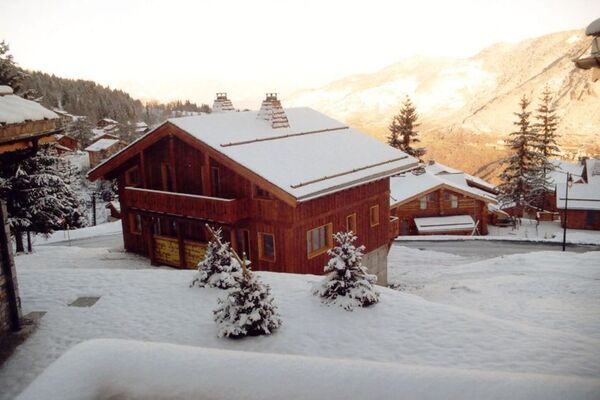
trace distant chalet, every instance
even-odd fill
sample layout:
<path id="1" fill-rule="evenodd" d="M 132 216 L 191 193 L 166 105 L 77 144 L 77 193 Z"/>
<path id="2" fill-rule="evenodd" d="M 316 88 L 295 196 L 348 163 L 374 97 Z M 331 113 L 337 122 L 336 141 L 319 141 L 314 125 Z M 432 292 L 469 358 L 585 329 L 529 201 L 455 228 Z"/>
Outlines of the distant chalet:
<path id="1" fill-rule="evenodd" d="M 366 263 L 385 285 L 387 278 L 387 254 L 390 241 L 397 233 L 398 223 L 390 220 L 389 195 L 389 177 L 417 166 L 415 159 L 362 133 L 309 108 L 283 108 L 275 93 L 268 94 L 259 111 L 236 112 L 224 93 L 219 92 L 214 109 L 223 111 L 205 115 L 170 119 L 89 172 L 89 179 L 118 179 L 125 249 L 148 256 L 153 263 L 192 269 L 202 257 L 209 237 L 204 227 L 205 222 L 222 228 L 226 238 L 240 254 L 245 254 L 254 270 L 321 274 L 328 259 L 327 250 L 332 247 L 332 233 L 352 229 L 366 248 Z"/>
<path id="2" fill-rule="evenodd" d="M 494 186 L 482 179 L 433 161 L 419 169 L 391 178 L 391 197 L 390 202 L 391 214 L 399 219 L 400 235 L 432 235 L 447 234 L 464 235 L 477 234 L 486 235 L 488 231 L 487 226 L 492 214 L 502 214 L 507 217 L 509 216 L 497 208 L 496 191 Z"/>
<path id="3" fill-rule="evenodd" d="M 567 185 L 565 176 L 561 180 L 556 179 L 557 183 L 555 193 L 556 203 L 556 207 L 561 216 L 561 223 L 564 228 L 566 219 L 566 228 L 577 229 L 583 229 L 600 230 L 600 160 L 596 159 L 587 159 L 582 162 L 581 175 L 577 175 L 571 176 L 574 182 L 569 189 L 568 200 L 566 194 Z"/>

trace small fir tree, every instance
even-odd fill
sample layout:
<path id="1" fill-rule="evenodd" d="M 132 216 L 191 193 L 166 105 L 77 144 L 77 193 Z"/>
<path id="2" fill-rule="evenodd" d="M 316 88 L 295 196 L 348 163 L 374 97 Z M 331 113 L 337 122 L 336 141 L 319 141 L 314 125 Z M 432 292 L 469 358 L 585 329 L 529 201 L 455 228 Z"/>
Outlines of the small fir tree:
<path id="1" fill-rule="evenodd" d="M 378 302 L 379 294 L 374 287 L 377 277 L 368 273 L 367 269 L 362 263 L 364 246 L 355 247 L 353 243 L 357 238 L 352 232 L 339 232 L 333 235 L 338 245 L 329 250 L 330 260 L 323 270 L 327 275 L 321 284 L 315 289 L 314 294 L 320 296 L 324 304 L 332 304 L 337 305 L 349 311 L 356 307 L 366 307 Z"/>
<path id="2" fill-rule="evenodd" d="M 537 121 L 533 126 L 537 131 L 532 145 L 537 155 L 535 166 L 537 168 L 534 192 L 539 193 L 539 198 L 533 200 L 535 205 L 545 209 L 545 192 L 553 186 L 549 174 L 556 169 L 556 165 L 550 160 L 559 156 L 559 150 L 557 142 L 558 137 L 557 132 L 558 118 L 556 114 L 556 108 L 553 104 L 552 94 L 547 84 L 542 94 L 538 108 L 537 107 L 535 117 Z"/>
<path id="3" fill-rule="evenodd" d="M 270 290 L 270 286 L 261 282 L 256 275 L 246 270 L 241 277 L 236 278 L 237 286 L 229 290 L 226 297 L 218 300 L 219 307 L 214 311 L 214 319 L 217 324 L 219 337 L 240 338 L 246 336 L 269 335 L 280 326 L 282 322 Z"/>
<path id="4" fill-rule="evenodd" d="M 414 157 L 421 159 L 426 152 L 424 148 L 413 146 L 421 141 L 418 137 L 418 133 L 415 129 L 420 125 L 417 121 L 418 119 L 418 114 L 415 106 L 407 95 L 398 114 L 394 116 L 392 122 L 389 126 L 390 133 L 387 140 L 388 144 Z"/>
<path id="5" fill-rule="evenodd" d="M 223 289 L 227 289 L 237 286 L 236 278 L 239 278 L 241 274 L 241 267 L 238 261 L 232 255 L 229 242 L 222 242 L 222 236 L 221 229 L 216 230 L 211 230 L 214 234 L 212 238 L 208 243 L 204 259 L 198 265 L 198 271 L 190 286 L 205 287 L 210 287 Z"/>
<path id="6" fill-rule="evenodd" d="M 538 194 L 533 192 L 540 186 L 535 182 L 538 178 L 536 175 L 539 170 L 535 166 L 537 155 L 532 146 L 535 140 L 536 132 L 533 128 L 530 119 L 531 114 L 528 110 L 530 103 L 529 99 L 524 95 L 520 101 L 520 112 L 514 114 L 519 118 L 513 123 L 518 127 L 517 131 L 511 133 L 506 142 L 512 152 L 513 153 L 502 162 L 505 167 L 499 178 L 503 181 L 499 186 L 500 195 L 499 198 L 502 204 L 514 206 L 518 213 L 522 213 L 524 207 L 530 203 Z"/>

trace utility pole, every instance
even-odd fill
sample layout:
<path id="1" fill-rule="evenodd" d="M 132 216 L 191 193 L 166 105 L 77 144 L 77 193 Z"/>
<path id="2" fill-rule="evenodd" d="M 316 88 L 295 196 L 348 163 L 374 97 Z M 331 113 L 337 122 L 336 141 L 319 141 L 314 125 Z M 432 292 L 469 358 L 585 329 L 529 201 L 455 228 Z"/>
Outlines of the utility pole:
<path id="1" fill-rule="evenodd" d="M 573 183 L 573 179 L 570 173 L 567 173 L 566 185 L 565 190 L 565 206 L 564 211 L 563 232 L 563 236 L 562 251 L 566 251 L 566 243 L 567 225 L 568 203 L 568 199 L 569 189 L 572 185 Z"/>

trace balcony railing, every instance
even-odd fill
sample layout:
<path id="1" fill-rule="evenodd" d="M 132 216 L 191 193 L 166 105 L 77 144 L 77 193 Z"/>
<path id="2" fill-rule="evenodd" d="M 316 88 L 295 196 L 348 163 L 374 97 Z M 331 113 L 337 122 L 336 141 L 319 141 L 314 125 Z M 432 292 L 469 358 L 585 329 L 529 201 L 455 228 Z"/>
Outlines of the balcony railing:
<path id="1" fill-rule="evenodd" d="M 180 193 L 168 192 L 130 187 L 126 187 L 124 191 L 124 203 L 127 207 L 149 212 L 164 213 L 173 215 L 203 219 L 210 221 L 225 223 L 233 223 L 246 217 L 247 211 L 246 203 L 244 199 L 227 199 Z"/>

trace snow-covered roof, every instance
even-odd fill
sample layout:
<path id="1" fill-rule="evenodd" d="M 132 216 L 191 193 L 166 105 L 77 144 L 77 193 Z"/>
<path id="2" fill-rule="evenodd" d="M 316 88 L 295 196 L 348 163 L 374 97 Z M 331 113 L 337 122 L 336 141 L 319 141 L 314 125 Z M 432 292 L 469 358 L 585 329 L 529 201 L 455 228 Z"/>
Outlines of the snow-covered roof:
<path id="1" fill-rule="evenodd" d="M 216 113 L 198 116 L 168 119 L 171 123 L 295 197 L 299 201 L 306 200 L 361 183 L 383 178 L 402 172 L 416 165 L 416 159 L 365 134 L 349 127 L 310 108 L 286 108 L 285 112 L 290 126 L 273 128 L 270 122 L 257 117 L 257 112 Z"/>
<path id="2" fill-rule="evenodd" d="M 420 233 L 429 233 L 438 232 L 471 230 L 475 228 L 475 223 L 473 219 L 470 215 L 457 215 L 455 216 L 432 217 L 418 218 L 414 219 L 417 228 Z"/>
<path id="3" fill-rule="evenodd" d="M 413 172 L 409 172 L 392 177 L 390 181 L 390 205 L 396 205 L 443 186 L 458 190 L 478 197 L 489 202 L 496 202 L 495 196 L 485 191 L 478 188 L 469 186 L 464 173 L 460 172 L 454 173 L 440 173 L 436 174 L 431 171 L 438 171 L 437 167 L 430 170 L 426 166 L 421 173 Z"/>
<path id="4" fill-rule="evenodd" d="M 572 175 L 574 182 L 582 182 L 583 166 L 581 163 L 573 163 L 561 160 L 552 160 L 551 163 L 555 165 L 555 169 L 548 174 L 549 182 L 552 186 L 552 189 L 557 184 L 566 182 L 567 174 L 568 172 Z"/>
<path id="5" fill-rule="evenodd" d="M 117 121 L 113 119 L 108 118 L 104 118 L 99 121 L 101 121 L 108 122 L 106 123 L 113 124 L 118 124 L 118 121 Z"/>
<path id="6" fill-rule="evenodd" d="M 27 121 L 33 121 L 60 118 L 57 114 L 45 108 L 35 101 L 28 100 L 13 94 L 12 88 L 4 85 L 0 85 L 0 124 L 10 124 L 21 123 Z"/>
<path id="7" fill-rule="evenodd" d="M 586 179 L 587 183 L 594 183 L 600 186 L 600 160 L 596 159 L 587 159 L 585 162 L 586 175 Z"/>
<path id="8" fill-rule="evenodd" d="M 135 126 L 139 128 L 142 127 L 148 127 L 147 123 L 146 123 L 142 121 L 140 122 L 136 122 Z"/>
<path id="9" fill-rule="evenodd" d="M 600 210 L 600 184 L 591 184 L 581 183 L 579 184 L 574 184 L 569 189 L 567 206 L 569 210 Z M 562 184 L 558 184 L 556 190 L 556 205 L 558 209 L 565 209 L 566 189 L 566 184 Z"/>
<path id="10" fill-rule="evenodd" d="M 466 172 L 445 165 L 435 161 L 430 161 L 425 167 L 427 171 L 435 175 L 458 174 L 462 174 L 464 179 L 469 186 L 479 186 L 489 192 L 495 193 L 496 189 L 495 185 L 492 184 L 479 177 L 465 173 Z"/>
<path id="11" fill-rule="evenodd" d="M 86 146 L 85 151 L 93 151 L 91 152 L 101 151 L 111 147 L 120 141 L 118 139 L 102 138 L 91 144 L 87 147 Z"/>

